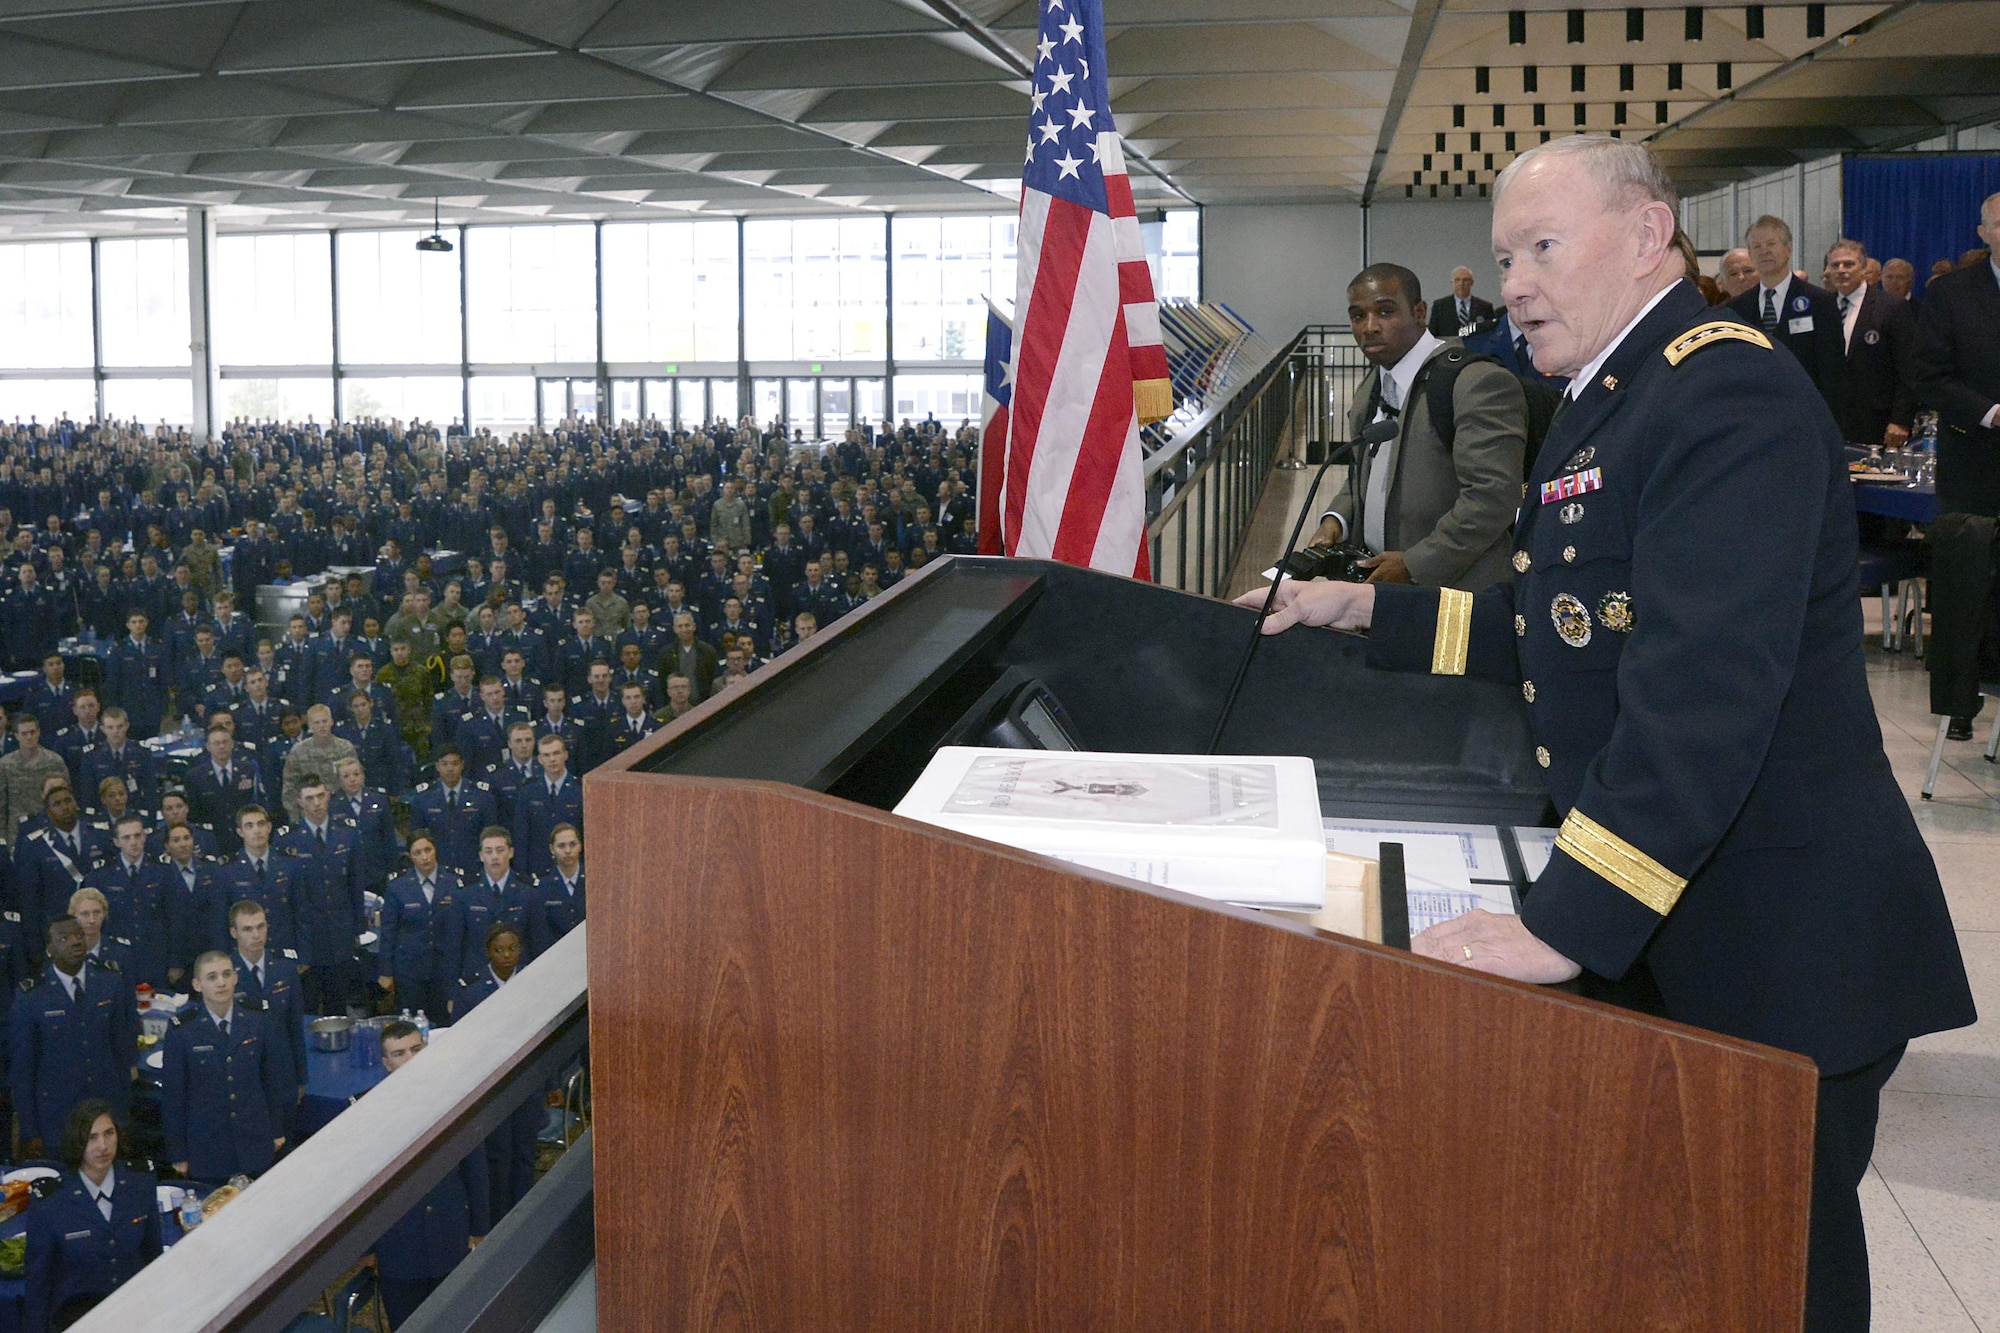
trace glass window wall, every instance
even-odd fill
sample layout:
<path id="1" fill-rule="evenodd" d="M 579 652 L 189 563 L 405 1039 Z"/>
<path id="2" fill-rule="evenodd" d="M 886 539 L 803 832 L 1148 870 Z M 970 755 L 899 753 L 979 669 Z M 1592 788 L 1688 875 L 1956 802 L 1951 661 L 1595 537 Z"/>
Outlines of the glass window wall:
<path id="1" fill-rule="evenodd" d="M 536 421 L 536 380 L 526 376 L 475 376 L 470 380 L 473 426 L 501 436 L 534 428 Z"/>
<path id="2" fill-rule="evenodd" d="M 0 379 L 0 422 L 47 424 L 66 417 L 73 421 L 89 421 L 97 412 L 94 380 L 86 379 Z"/>
<path id="3" fill-rule="evenodd" d="M 587 224 L 476 227 L 467 231 L 465 253 L 472 361 L 484 363 L 592 362 L 596 360 L 596 285 L 594 228 Z"/>
<path id="4" fill-rule="evenodd" d="M 1012 307 L 1016 277 L 1016 218 L 1010 215 L 936 218 L 895 218 L 893 228 L 896 267 L 894 277 L 896 358 L 900 361 L 979 359 L 983 354 L 988 298 L 997 298 L 1003 309 Z"/>
<path id="5" fill-rule="evenodd" d="M 188 308 L 187 240 L 183 237 L 105 239 L 99 242 L 99 267 L 102 350 L 107 367 L 184 367 L 190 365 L 190 326 Z"/>
<path id="6" fill-rule="evenodd" d="M 751 221 L 744 226 L 745 280 L 745 347 L 751 360 L 883 359 L 886 347 L 886 266 L 884 225 L 878 217 Z"/>
<path id="7" fill-rule="evenodd" d="M 330 232 L 223 236 L 216 243 L 211 321 L 218 364 L 225 366 L 331 366 L 333 360 Z"/>
<path id="8" fill-rule="evenodd" d="M 457 365 L 461 359 L 460 260 L 463 252 L 436 253 L 416 251 L 414 241 L 423 233 L 411 231 L 344 231 L 337 233 L 341 352 L 344 363 L 367 365 Z"/>
<path id="9" fill-rule="evenodd" d="M 734 361 L 737 355 L 737 226 L 732 220 L 608 224 L 603 228 L 605 356 L 606 360 L 633 362 Z"/>
<path id="10" fill-rule="evenodd" d="M 108 418 L 117 421 L 135 421 L 148 428 L 161 424 L 185 428 L 192 423 L 192 383 L 185 375 L 177 378 L 143 379 L 110 379 L 104 383 L 105 412 Z"/>
<path id="11" fill-rule="evenodd" d="M 286 422 L 314 421 L 324 423 L 333 421 L 333 381 L 330 377 L 230 378 L 221 381 L 220 410 L 218 414 L 225 422 L 238 420 Z"/>
<path id="12" fill-rule="evenodd" d="M 90 246 L 88 241 L 60 241 L 0 246 L 0 367 L 15 369 L 91 368 L 95 361 L 92 332 Z"/>
<path id="13" fill-rule="evenodd" d="M 983 382 L 980 374 L 921 373 L 899 374 L 894 379 L 896 419 L 916 421 L 932 416 L 952 430 L 964 421 L 978 418 L 981 411 Z"/>
<path id="14" fill-rule="evenodd" d="M 363 419 L 417 421 L 443 426 L 461 422 L 464 415 L 463 380 L 456 374 L 448 376 L 416 376 L 342 379 L 342 419 L 351 421 Z"/>

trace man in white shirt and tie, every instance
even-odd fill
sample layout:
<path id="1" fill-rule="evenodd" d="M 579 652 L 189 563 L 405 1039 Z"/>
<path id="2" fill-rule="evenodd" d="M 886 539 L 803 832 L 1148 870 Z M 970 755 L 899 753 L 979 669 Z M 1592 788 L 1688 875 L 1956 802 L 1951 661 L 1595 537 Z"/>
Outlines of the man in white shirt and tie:
<path id="1" fill-rule="evenodd" d="M 1908 302 L 1895 299 L 1864 281 L 1865 249 L 1860 242 L 1844 238 L 1833 245 L 1826 256 L 1826 270 L 1841 313 L 1845 353 L 1846 389 L 1837 417 L 1846 441 L 1857 444 L 1898 448 L 1908 441 L 1916 404 L 1913 385 L 1917 319 Z"/>
<path id="2" fill-rule="evenodd" d="M 1492 321 L 1496 313 L 1491 303 L 1472 295 L 1475 279 L 1471 268 L 1460 266 L 1453 270 L 1451 277 L 1452 298 L 1439 300 L 1430 312 L 1429 331 L 1434 337 L 1445 338 L 1463 336 Z"/>

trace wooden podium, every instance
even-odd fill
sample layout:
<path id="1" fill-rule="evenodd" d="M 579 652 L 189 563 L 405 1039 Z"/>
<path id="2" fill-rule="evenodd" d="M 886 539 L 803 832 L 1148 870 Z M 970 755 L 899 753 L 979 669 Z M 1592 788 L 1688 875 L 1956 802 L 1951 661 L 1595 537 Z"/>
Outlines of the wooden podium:
<path id="1" fill-rule="evenodd" d="M 1805 1059 L 1079 869 L 896 818 L 851 795 L 884 790 L 918 735 L 945 736 L 1033 651 L 1037 615 L 1069 621 L 1092 598 L 1121 604 L 1153 634 L 1107 651 L 1181 666 L 1141 675 L 1100 655 L 1108 693 L 1151 697 L 1163 717 L 1186 711 L 1182 687 L 1229 675 L 1231 659 L 1207 660 L 1208 641 L 1248 632 L 1248 613 L 1140 584 L 1025 562 L 963 561 L 940 565 L 585 780 L 592 866 L 591 1033 L 596 1100 L 598 1295 L 601 1326 L 611 1329 L 935 1333 L 945 1330 L 1525 1330 L 1792 1330 L 1801 1325 L 1815 1071 Z M 1315 632 L 1271 641 L 1245 694 L 1269 707 L 1344 653 L 1338 637 Z M 1323 792 L 1364 769 L 1410 786 L 1394 755 L 1336 754 L 1322 761 Z M 1484 795 L 1451 778 L 1440 804 L 1512 809 L 1521 792 L 1500 762 Z M 1063 705 L 1092 748 L 1114 748 L 1085 690 L 1062 689 Z M 1464 715 L 1460 731 L 1492 739 L 1505 719 Z M 703 770 L 763 765 L 782 783 Z M 1412 718 L 1416 750 L 1450 746 Z M 827 690 L 859 692 L 829 712 Z"/>

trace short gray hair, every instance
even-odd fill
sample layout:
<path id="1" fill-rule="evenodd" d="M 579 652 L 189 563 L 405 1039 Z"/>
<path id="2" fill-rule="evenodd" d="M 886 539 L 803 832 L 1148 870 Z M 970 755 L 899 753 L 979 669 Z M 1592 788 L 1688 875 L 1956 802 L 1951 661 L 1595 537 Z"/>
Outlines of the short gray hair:
<path id="1" fill-rule="evenodd" d="M 1643 143 L 1596 135 L 1573 135 L 1551 140 L 1525 151 L 1499 173 L 1492 192 L 1496 202 L 1516 172 L 1539 158 L 1577 158 L 1599 188 L 1605 203 L 1630 207 L 1657 201 L 1678 212 L 1679 194 L 1657 155 Z"/>

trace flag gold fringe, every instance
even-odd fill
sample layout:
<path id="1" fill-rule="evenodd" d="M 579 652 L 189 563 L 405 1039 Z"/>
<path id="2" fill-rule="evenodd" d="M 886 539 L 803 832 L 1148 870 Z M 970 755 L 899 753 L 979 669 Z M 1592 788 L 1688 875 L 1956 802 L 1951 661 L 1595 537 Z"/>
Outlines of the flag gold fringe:
<path id="1" fill-rule="evenodd" d="M 1134 381 L 1134 393 L 1136 414 L 1141 425 L 1149 424 L 1169 417 L 1173 411 L 1173 394 L 1171 381 L 1164 379 Z"/>

